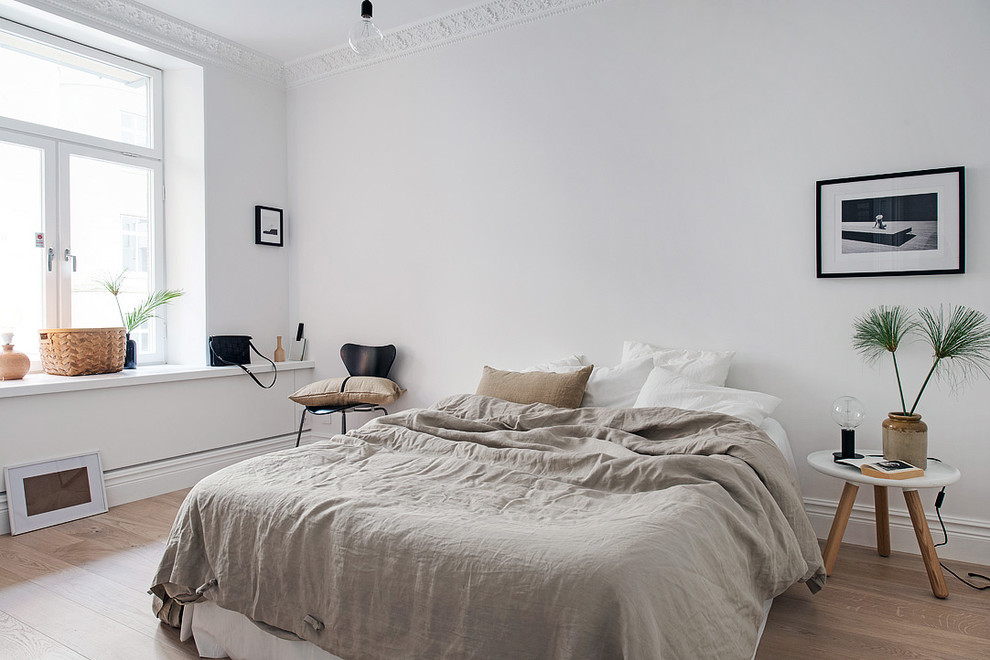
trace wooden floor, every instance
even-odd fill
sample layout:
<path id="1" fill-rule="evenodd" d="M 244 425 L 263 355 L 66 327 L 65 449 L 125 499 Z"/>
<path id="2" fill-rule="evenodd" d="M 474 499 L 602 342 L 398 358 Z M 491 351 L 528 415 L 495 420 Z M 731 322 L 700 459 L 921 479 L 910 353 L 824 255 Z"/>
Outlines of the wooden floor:
<path id="1" fill-rule="evenodd" d="M 147 590 L 171 524 L 185 490 L 113 508 L 110 513 L 14 537 L 0 536 L 0 659 L 64 658 L 101 660 L 197 657 L 193 643 L 179 643 L 177 632 L 157 623 L 151 612 Z M 873 549 L 844 545 L 826 588 L 812 596 L 804 585 L 796 585 L 775 600 L 757 658 L 816 660 L 903 658 L 948 660 L 990 658 L 990 590 L 977 593 L 947 575 L 950 597 L 943 601 L 933 598 L 920 556 L 896 553 L 884 560 Z M 990 568 L 949 563 L 958 572 L 975 571 L 990 576 Z"/>
<path id="2" fill-rule="evenodd" d="M 813 596 L 804 584 L 795 585 L 774 600 L 756 660 L 774 660 L 779 658 L 824 659 L 867 659 L 900 658 L 943 660 L 967 660 L 990 659 L 990 590 L 976 591 L 945 572 L 950 597 L 942 601 L 933 596 L 921 555 L 894 552 L 887 558 L 880 557 L 875 549 L 842 544 L 833 572 L 823 590 Z M 963 577 L 971 571 L 990 577 L 990 568 L 946 560 L 947 566 Z M 988 584 L 978 579 L 971 579 L 976 584 Z"/>
<path id="3" fill-rule="evenodd" d="M 182 491 L 112 508 L 109 513 L 13 537 L 0 536 L 0 658 L 24 660 L 58 658 L 105 660 L 181 659 L 198 657 L 193 643 L 180 644 L 176 630 L 159 625 L 151 610 L 151 597 L 146 593 L 176 512 L 186 492 Z"/>

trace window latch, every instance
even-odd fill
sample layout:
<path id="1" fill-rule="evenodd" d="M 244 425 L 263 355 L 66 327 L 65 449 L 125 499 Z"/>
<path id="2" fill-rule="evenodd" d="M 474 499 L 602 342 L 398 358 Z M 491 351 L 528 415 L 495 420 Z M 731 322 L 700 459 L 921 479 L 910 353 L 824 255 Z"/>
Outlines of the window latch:
<path id="1" fill-rule="evenodd" d="M 64 261 L 69 262 L 71 258 L 72 266 L 72 272 L 76 272 L 76 267 L 77 265 L 76 260 L 76 256 L 71 254 L 71 250 L 67 248 L 64 252 Z"/>
<path id="2" fill-rule="evenodd" d="M 47 251 L 48 270 L 50 273 L 53 269 L 53 262 L 55 258 L 55 251 L 53 247 L 49 247 Z"/>

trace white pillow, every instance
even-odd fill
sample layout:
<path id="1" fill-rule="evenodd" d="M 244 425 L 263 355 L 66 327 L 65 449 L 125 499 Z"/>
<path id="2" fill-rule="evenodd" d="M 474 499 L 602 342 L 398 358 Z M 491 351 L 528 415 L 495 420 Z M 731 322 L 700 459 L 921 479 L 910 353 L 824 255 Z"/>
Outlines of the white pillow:
<path id="1" fill-rule="evenodd" d="M 646 379 L 654 368 L 653 357 L 645 357 L 622 363 L 613 367 L 595 367 L 586 385 L 581 407 L 608 407 L 629 408 L 633 407 Z M 554 371 L 560 373 L 569 373 L 584 368 L 572 362 L 579 359 L 582 363 L 586 358 L 582 356 L 573 356 L 561 360 L 537 365 L 523 371 Z"/>
<path id="2" fill-rule="evenodd" d="M 691 381 L 683 376 L 661 367 L 655 367 L 649 375 L 633 407 L 671 407 L 692 410 L 724 413 L 745 420 L 759 427 L 781 402 L 780 398 L 762 393 L 715 386 Z"/>
<path id="3" fill-rule="evenodd" d="M 587 383 L 581 407 L 606 407 L 629 408 L 633 407 L 643 386 L 654 367 L 652 358 L 647 357 L 621 363 L 613 367 L 595 367 Z"/>
<path id="4" fill-rule="evenodd" d="M 573 355 L 558 360 L 537 364 L 522 370 L 525 372 L 537 371 L 542 372 L 561 372 L 574 371 L 573 367 L 578 367 L 587 366 L 584 361 L 586 358 L 582 355 Z"/>
<path id="5" fill-rule="evenodd" d="M 725 383 L 735 351 L 716 351 L 673 349 L 665 349 L 641 342 L 625 341 L 623 345 L 622 362 L 648 356 L 653 356 L 655 366 L 673 371 L 693 381 L 723 387 Z"/>

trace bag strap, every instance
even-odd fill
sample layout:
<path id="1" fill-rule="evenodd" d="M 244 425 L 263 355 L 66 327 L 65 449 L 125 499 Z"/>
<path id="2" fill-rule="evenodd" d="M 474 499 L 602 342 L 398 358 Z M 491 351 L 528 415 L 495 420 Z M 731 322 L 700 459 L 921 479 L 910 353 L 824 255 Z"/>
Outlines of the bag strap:
<path id="1" fill-rule="evenodd" d="M 273 381 L 268 385 L 262 384 L 256 376 L 247 368 L 243 365 L 227 361 L 213 349 L 213 338 L 212 335 L 209 339 L 210 348 L 216 358 L 225 365 L 239 367 L 248 375 L 263 389 L 269 389 L 273 387 L 277 380 L 277 367 L 274 361 L 268 358 L 259 351 L 249 339 L 248 342 L 249 346 L 257 355 L 271 364 L 273 368 Z"/>
<path id="2" fill-rule="evenodd" d="M 264 385 L 246 368 L 242 365 L 239 366 L 261 387 L 265 389 L 269 389 L 273 387 L 277 380 L 277 375 L 278 375 L 276 363 L 262 354 L 257 349 L 250 340 L 248 342 L 251 349 L 260 357 L 270 363 L 273 369 L 273 380 L 268 386 Z"/>

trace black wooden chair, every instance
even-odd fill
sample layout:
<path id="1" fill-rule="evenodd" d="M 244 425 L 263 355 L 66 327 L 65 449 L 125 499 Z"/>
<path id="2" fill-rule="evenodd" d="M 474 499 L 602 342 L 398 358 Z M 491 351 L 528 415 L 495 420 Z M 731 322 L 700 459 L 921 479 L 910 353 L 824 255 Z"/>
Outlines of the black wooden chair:
<path id="1" fill-rule="evenodd" d="M 328 379 L 299 390 L 290 398 L 304 404 L 295 447 L 299 446 L 307 412 L 316 415 L 341 414 L 341 433 L 346 433 L 346 412 L 380 412 L 388 414 L 383 404 L 396 400 L 403 390 L 387 378 L 396 355 L 395 345 L 379 346 L 367 346 L 348 343 L 341 347 L 340 356 L 349 376 L 343 379 Z M 356 377 L 368 377 L 385 381 L 374 385 L 381 385 L 381 392 L 367 393 L 347 392 L 348 381 Z M 319 389 L 322 384 L 324 386 L 317 396 L 312 393 L 313 388 Z M 314 403 L 310 403 L 315 399 L 323 399 Z M 359 382 L 369 383 L 366 379 Z M 364 395 L 367 400 L 360 400 Z"/>

